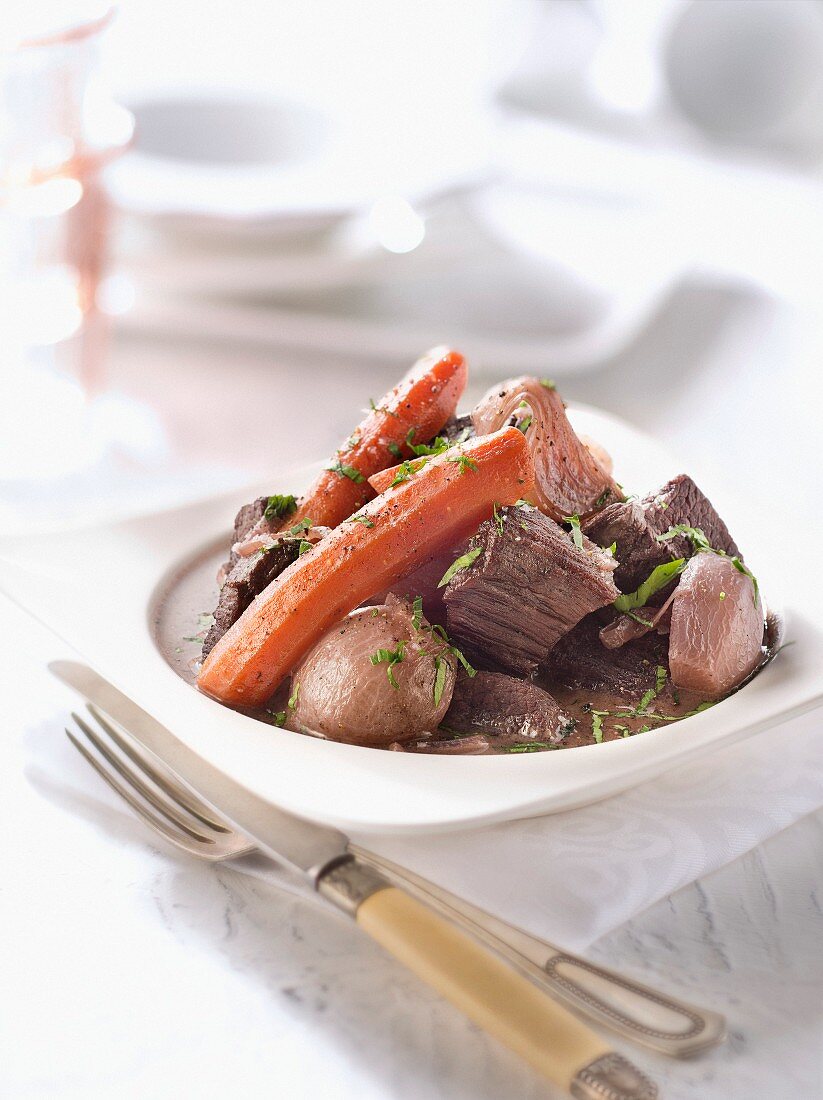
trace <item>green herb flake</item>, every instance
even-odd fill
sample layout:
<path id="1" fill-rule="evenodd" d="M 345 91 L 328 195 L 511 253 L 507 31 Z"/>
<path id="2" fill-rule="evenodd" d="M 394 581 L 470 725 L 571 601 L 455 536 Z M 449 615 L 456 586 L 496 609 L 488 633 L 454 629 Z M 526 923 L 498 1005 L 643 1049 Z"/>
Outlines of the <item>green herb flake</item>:
<path id="1" fill-rule="evenodd" d="M 445 587 L 459 570 L 470 567 L 483 552 L 483 547 L 476 547 L 457 558 L 447 570 L 436 587 L 440 588 Z"/>
<path id="2" fill-rule="evenodd" d="M 628 611 L 623 613 L 633 620 L 648 628 L 653 628 L 653 622 L 643 618 L 632 611 Z"/>
<path id="3" fill-rule="evenodd" d="M 665 587 L 685 569 L 686 561 L 683 557 L 673 561 L 661 564 L 655 568 L 649 576 L 634 592 L 621 595 L 613 602 L 613 606 L 620 611 L 626 612 L 636 608 L 645 606 L 651 596 Z"/>
<path id="4" fill-rule="evenodd" d="M 312 519 L 308 517 L 305 517 L 292 527 L 288 532 L 289 535 L 296 537 L 309 531 L 313 525 Z"/>
<path id="5" fill-rule="evenodd" d="M 498 530 L 501 535 L 504 533 L 504 523 L 505 517 L 498 510 L 499 506 L 495 503 L 493 506 L 493 517 Z"/>
<path id="6" fill-rule="evenodd" d="M 534 741 L 505 746 L 501 746 L 498 751 L 502 753 L 515 754 L 528 753 L 556 749 L 560 747 L 555 744 L 547 742 Z"/>
<path id="7" fill-rule="evenodd" d="M 591 713 L 592 717 L 592 731 L 595 743 L 602 743 L 603 739 L 603 716 L 608 712 L 595 711 L 594 709 Z"/>
<path id="8" fill-rule="evenodd" d="M 721 591 L 719 594 L 719 599 L 720 601 L 724 601 L 726 599 L 726 595 L 725 591 Z"/>
<path id="9" fill-rule="evenodd" d="M 543 387 L 549 390 L 556 390 L 556 385 L 554 381 L 546 378 L 541 378 L 540 383 Z"/>
<path id="10" fill-rule="evenodd" d="M 300 688 L 300 683 L 299 681 L 295 683 L 293 692 L 287 703 L 287 707 L 292 710 L 296 709 Z"/>
<path id="11" fill-rule="evenodd" d="M 714 551 L 702 529 L 685 524 L 678 524 L 670 528 L 661 535 L 656 536 L 656 541 L 663 543 L 671 540 L 679 535 L 685 536 L 691 544 L 694 552 L 705 551 Z"/>
<path id="12" fill-rule="evenodd" d="M 468 456 L 463 454 L 449 458 L 448 461 L 456 464 L 459 466 L 460 474 L 464 474 L 467 470 L 478 471 L 478 466 L 475 460 Z"/>
<path id="13" fill-rule="evenodd" d="M 594 506 L 597 508 L 603 507 L 612 495 L 612 491 L 610 487 L 607 487 L 597 499 Z"/>
<path id="14" fill-rule="evenodd" d="M 339 460 L 331 466 L 326 468 L 330 472 L 337 473 L 339 476 L 348 478 L 356 484 L 362 483 L 365 479 L 363 475 L 359 470 L 352 466 L 343 464 Z"/>
<path id="15" fill-rule="evenodd" d="M 445 685 L 447 669 L 447 664 L 439 655 L 435 659 L 435 680 L 433 690 L 433 698 L 434 706 L 438 707 L 441 701 Z"/>
<path id="16" fill-rule="evenodd" d="M 266 507 L 263 514 L 266 519 L 274 519 L 283 517 L 291 514 L 297 509 L 297 502 L 295 496 L 290 494 L 284 495 L 280 494 L 276 494 L 269 497 Z"/>
<path id="17" fill-rule="evenodd" d="M 423 612 L 423 601 L 422 596 L 418 595 L 413 599 L 413 605 L 412 626 L 415 631 L 419 631 L 421 624 Z"/>
<path id="18" fill-rule="evenodd" d="M 368 517 L 364 515 L 357 514 L 350 517 L 350 522 L 354 522 L 359 523 L 368 528 L 373 528 L 375 525 L 373 521 Z"/>
<path id="19" fill-rule="evenodd" d="M 656 689 L 649 689 L 644 694 L 641 699 L 635 712 L 638 716 L 646 714 L 648 707 L 657 695 Z"/>
<path id="20" fill-rule="evenodd" d="M 578 514 L 570 516 L 564 517 L 564 522 L 569 523 L 572 529 L 571 533 L 575 546 L 582 550 L 583 546 L 583 537 L 580 525 L 580 518 Z"/>
<path id="21" fill-rule="evenodd" d="M 665 666 L 659 665 L 656 668 L 656 674 L 655 693 L 658 694 L 664 689 L 667 680 L 668 672 Z"/>
<path id="22" fill-rule="evenodd" d="M 401 640 L 393 651 L 386 648 L 381 648 L 369 657 L 370 663 L 374 666 L 386 662 L 387 664 L 387 677 L 391 685 L 395 690 L 399 690 L 399 685 L 396 680 L 393 671 L 394 665 L 400 663 L 404 660 L 406 644 L 406 640 Z"/>
<path id="23" fill-rule="evenodd" d="M 608 547 L 606 552 L 610 554 L 612 557 L 616 557 L 617 545 L 616 540 Z"/>
<path id="24" fill-rule="evenodd" d="M 283 727 L 287 716 L 286 711 L 280 711 L 276 712 L 270 711 L 268 712 L 272 719 L 273 724 L 278 727 Z"/>
<path id="25" fill-rule="evenodd" d="M 304 539 L 301 539 L 298 549 L 298 557 L 309 551 L 313 548 L 312 543 Z"/>
<path id="26" fill-rule="evenodd" d="M 396 458 L 400 459 L 402 455 L 401 449 L 397 443 L 393 442 L 388 444 L 388 449 L 391 454 Z"/>

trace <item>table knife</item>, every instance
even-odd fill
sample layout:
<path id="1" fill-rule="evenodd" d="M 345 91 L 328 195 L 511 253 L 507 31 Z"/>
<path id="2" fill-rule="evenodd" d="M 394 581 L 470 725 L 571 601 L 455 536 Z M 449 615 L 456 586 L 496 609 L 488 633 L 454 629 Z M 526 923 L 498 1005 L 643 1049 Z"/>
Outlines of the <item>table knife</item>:
<path id="1" fill-rule="evenodd" d="M 85 665 L 62 660 L 49 665 L 51 673 L 122 724 L 142 746 L 187 779 L 207 803 L 271 857 L 305 877 L 322 896 L 353 919 L 360 928 L 476 1023 L 530 1063 L 538 1072 L 580 1100 L 656 1100 L 657 1086 L 628 1060 L 506 962 L 352 853 L 348 838 L 340 830 L 303 819 L 282 810 L 231 779 Z"/>

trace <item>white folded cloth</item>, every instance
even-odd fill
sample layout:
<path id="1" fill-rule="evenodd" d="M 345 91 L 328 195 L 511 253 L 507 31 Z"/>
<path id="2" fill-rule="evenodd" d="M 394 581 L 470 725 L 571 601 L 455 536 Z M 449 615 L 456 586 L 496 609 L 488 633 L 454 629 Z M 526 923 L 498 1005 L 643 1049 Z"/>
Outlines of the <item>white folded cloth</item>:
<path id="1" fill-rule="evenodd" d="M 796 718 L 618 796 L 578 810 L 467 831 L 402 837 L 360 836 L 352 838 L 501 917 L 570 950 L 580 950 L 673 891 L 723 866 L 823 804 L 823 725 L 819 711 Z M 73 698 L 65 691 L 65 711 L 54 705 L 63 690 L 54 685 L 48 715 L 40 714 L 25 738 L 26 775 L 39 792 L 109 826 L 112 814 L 129 816 L 130 812 L 80 758 L 62 734 Z M 298 885 L 265 859 L 235 860 L 236 868 L 297 891 Z M 124 821 L 110 833 L 110 844 L 122 843 Z M 129 837 L 149 834 L 135 821 Z"/>

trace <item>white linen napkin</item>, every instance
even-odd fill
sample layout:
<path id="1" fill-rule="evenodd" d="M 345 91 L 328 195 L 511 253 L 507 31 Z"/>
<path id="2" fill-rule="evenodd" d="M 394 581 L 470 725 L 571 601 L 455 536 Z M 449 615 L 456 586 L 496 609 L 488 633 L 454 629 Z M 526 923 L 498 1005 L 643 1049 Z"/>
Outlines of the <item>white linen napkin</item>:
<path id="1" fill-rule="evenodd" d="M 354 839 L 507 920 L 568 949 L 578 951 L 675 890 L 728 863 L 823 804 L 823 724 L 819 713 L 811 712 L 599 804 L 568 812 L 462 832 L 403 837 L 359 836 Z M 129 811 L 72 749 L 63 734 L 72 697 L 65 691 L 66 711 L 54 707 L 55 697 L 50 690 L 50 712 L 25 732 L 26 776 L 38 792 L 107 825 L 112 814 L 129 816 Z M 237 870 L 267 878 L 293 891 L 300 888 L 266 859 L 235 860 Z M 112 844 L 123 835 L 123 821 L 111 832 Z M 135 821 L 135 835 L 150 835 Z"/>

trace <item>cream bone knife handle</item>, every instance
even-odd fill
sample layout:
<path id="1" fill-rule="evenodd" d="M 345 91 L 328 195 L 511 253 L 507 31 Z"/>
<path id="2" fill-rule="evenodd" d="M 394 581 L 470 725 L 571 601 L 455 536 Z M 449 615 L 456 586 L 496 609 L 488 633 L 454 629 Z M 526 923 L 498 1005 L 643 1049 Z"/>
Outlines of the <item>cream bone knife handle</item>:
<path id="1" fill-rule="evenodd" d="M 659 1092 L 653 1082 L 536 985 L 459 928 L 369 866 L 351 858 L 320 875 L 317 888 L 323 896 L 354 917 L 358 925 L 392 955 L 480 1026 L 531 1064 L 541 1074 L 580 1100 L 655 1100 Z"/>
<path id="2" fill-rule="evenodd" d="M 515 965 L 552 996 L 561 1000 L 580 1015 L 633 1041 L 671 1056 L 684 1057 L 721 1042 L 727 1033 L 724 1016 L 689 1004 L 562 950 L 503 921 L 406 869 L 364 849 L 350 845 L 357 858 L 373 866 L 390 880 L 433 906 Z"/>

